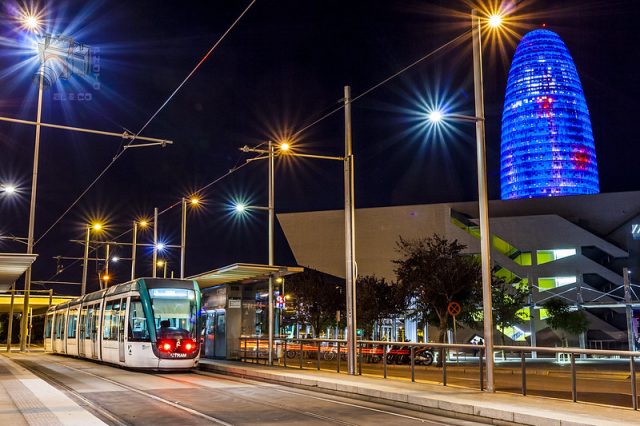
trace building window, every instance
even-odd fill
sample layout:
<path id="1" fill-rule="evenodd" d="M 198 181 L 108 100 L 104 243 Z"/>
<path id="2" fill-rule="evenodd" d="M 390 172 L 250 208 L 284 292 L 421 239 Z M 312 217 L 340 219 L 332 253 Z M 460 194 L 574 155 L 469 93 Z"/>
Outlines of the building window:
<path id="1" fill-rule="evenodd" d="M 567 257 L 573 256 L 577 253 L 576 249 L 558 249 L 554 250 L 537 250 L 537 264 L 539 265 L 551 262 L 560 259 Z"/>

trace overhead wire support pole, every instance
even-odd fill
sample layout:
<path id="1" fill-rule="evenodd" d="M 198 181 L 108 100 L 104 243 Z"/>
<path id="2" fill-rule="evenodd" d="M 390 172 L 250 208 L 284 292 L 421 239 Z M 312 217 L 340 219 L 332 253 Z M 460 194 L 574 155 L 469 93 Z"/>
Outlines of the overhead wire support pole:
<path id="1" fill-rule="evenodd" d="M 181 219 L 181 233 L 180 256 L 180 278 L 182 279 L 184 278 L 185 270 L 186 245 L 186 231 L 187 209 L 187 204 L 186 199 L 182 196 L 181 202 L 182 206 Z"/>
<path id="2" fill-rule="evenodd" d="M 131 275 L 130 279 L 133 281 L 135 279 L 136 271 L 136 266 L 137 244 L 137 237 L 138 225 L 137 221 L 133 221 L 132 247 L 131 258 Z"/>
<path id="3" fill-rule="evenodd" d="M 628 268 L 624 266 L 623 271 L 623 276 L 624 296 L 627 332 L 629 351 L 635 351 L 635 343 L 633 329 L 633 310 L 631 301 L 630 282 L 629 276 L 630 272 Z"/>
<path id="4" fill-rule="evenodd" d="M 473 53 L 475 113 L 478 185 L 479 201 L 480 243 L 482 278 L 483 308 L 483 323 L 486 359 L 487 387 L 487 392 L 495 392 L 494 368 L 492 302 L 491 267 L 490 251 L 491 243 L 489 225 L 486 162 L 485 130 L 484 123 L 484 110 L 482 60 L 481 22 L 477 10 L 473 9 L 471 13 Z"/>
<path id="5" fill-rule="evenodd" d="M 33 254 L 34 240 L 35 218 L 38 171 L 40 137 L 41 129 L 41 121 L 44 79 L 44 73 L 40 71 L 39 76 L 37 112 L 35 126 L 36 126 L 35 137 L 31 193 L 29 219 L 27 242 L 27 254 Z M 32 264 L 26 269 L 24 289 L 23 313 L 21 318 L 20 329 L 20 351 L 23 352 L 27 350 L 27 343 L 28 339 L 27 335 L 28 323 L 27 313 L 29 310 L 29 301 L 32 271 Z M 45 64 L 41 64 L 41 71 Z"/>
<path id="6" fill-rule="evenodd" d="M 81 296 L 86 294 L 87 279 L 88 271 L 88 262 L 90 238 L 90 233 L 91 227 L 87 225 L 84 249 L 83 266 L 82 278 L 81 287 Z"/>
<path id="7" fill-rule="evenodd" d="M 347 321 L 347 364 L 348 374 L 352 375 L 356 375 L 356 365 L 357 361 L 356 354 L 357 340 L 355 277 L 355 234 L 354 178 L 354 160 L 352 150 L 351 113 L 351 105 L 350 86 L 344 86 L 345 136 L 344 181 L 345 209 L 345 227 L 346 297 Z"/>
<path id="8" fill-rule="evenodd" d="M 269 266 L 274 266 L 274 230 L 275 218 L 274 214 L 275 192 L 274 180 L 275 174 L 274 165 L 274 159 L 275 155 L 273 142 L 269 140 L 268 145 L 269 158 L 268 163 L 268 247 L 268 262 Z M 274 276 L 271 274 L 269 275 L 268 304 L 268 359 L 269 365 L 273 365 L 273 350 L 274 318 L 274 307 L 273 292 Z"/>
<path id="9" fill-rule="evenodd" d="M 157 255 L 158 247 L 157 249 L 158 243 L 157 236 L 158 230 L 158 207 L 154 208 L 153 231 L 153 239 L 152 270 L 152 277 L 155 278 L 157 277 Z"/>

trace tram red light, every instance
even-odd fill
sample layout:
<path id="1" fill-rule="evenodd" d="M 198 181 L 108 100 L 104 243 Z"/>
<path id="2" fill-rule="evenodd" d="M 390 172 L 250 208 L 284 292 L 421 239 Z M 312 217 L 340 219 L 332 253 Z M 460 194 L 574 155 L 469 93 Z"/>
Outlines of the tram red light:
<path id="1" fill-rule="evenodd" d="M 189 353 L 192 352 L 196 349 L 197 345 L 195 341 L 190 339 L 186 339 L 181 341 L 181 348 L 183 352 Z"/>
<path id="2" fill-rule="evenodd" d="M 175 342 L 169 339 L 162 339 L 157 342 L 157 346 L 160 351 L 165 352 L 172 352 L 175 348 Z"/>

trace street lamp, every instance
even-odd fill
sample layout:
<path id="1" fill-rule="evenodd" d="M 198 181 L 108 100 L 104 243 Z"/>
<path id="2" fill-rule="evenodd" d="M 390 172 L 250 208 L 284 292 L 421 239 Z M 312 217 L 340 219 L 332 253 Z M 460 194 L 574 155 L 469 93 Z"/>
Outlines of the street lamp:
<path id="1" fill-rule="evenodd" d="M 75 43 L 71 38 L 47 35 L 43 36 L 38 44 L 40 66 L 34 77 L 38 84 L 38 95 L 34 152 L 29 220 L 27 242 L 27 254 L 33 254 L 38 168 L 43 92 L 46 83 L 48 87 L 55 82 L 60 72 L 64 72 L 64 77 L 68 78 L 72 73 L 81 73 L 85 74 L 89 71 L 90 53 L 86 46 Z M 23 17 L 23 27 L 38 34 L 41 24 L 37 15 L 28 14 Z M 28 312 L 32 269 L 30 265 L 25 274 L 23 312 Z M 25 352 L 27 344 L 27 331 L 28 323 L 27 316 L 23 315 L 21 322 L 20 351 Z M 86 275 L 83 281 L 82 295 L 86 289 Z"/>
<path id="2" fill-rule="evenodd" d="M 480 234 L 480 246 L 482 277 L 483 309 L 483 325 L 486 356 L 487 380 L 487 389 L 490 393 L 495 391 L 493 348 L 492 289 L 491 283 L 490 234 L 489 226 L 486 160 L 484 101 L 482 63 L 482 43 L 481 38 L 482 22 L 475 8 L 471 13 L 473 53 L 475 116 L 468 116 L 456 114 L 446 114 L 440 111 L 432 111 L 429 115 L 429 119 L 433 124 L 448 120 L 474 122 L 476 129 L 476 141 Z M 498 14 L 494 14 L 488 17 L 488 25 L 495 30 L 502 24 L 502 17 Z"/>
<path id="3" fill-rule="evenodd" d="M 195 207 L 199 206 L 200 202 L 200 198 L 196 196 L 191 196 L 188 201 L 184 196 L 181 201 L 182 207 L 181 234 L 181 242 L 180 247 L 181 251 L 180 256 L 180 278 L 183 279 L 185 274 L 186 246 L 186 231 L 187 213 L 187 209 L 188 205 Z"/>
<path id="4" fill-rule="evenodd" d="M 355 215 L 354 192 L 354 158 L 352 150 L 351 111 L 351 100 L 350 87 L 345 85 L 344 91 L 345 131 L 344 135 L 345 149 L 344 157 L 297 153 L 291 152 L 291 145 L 287 142 L 283 142 L 278 145 L 279 153 L 288 156 L 341 161 L 344 169 L 345 254 L 346 301 L 347 319 L 347 357 L 348 371 L 349 375 L 355 375 L 357 358 L 356 353 L 357 344 L 356 315 L 356 290 L 355 286 L 356 276 L 355 251 Z M 269 159 L 269 225 L 269 264 L 273 266 L 274 192 L 274 171 L 273 163 L 275 155 L 274 143 L 268 141 L 268 150 L 252 148 L 245 146 L 240 149 L 244 152 L 253 152 L 266 155 L 247 160 Z M 269 278 L 269 347 L 272 348 L 273 336 L 273 277 Z M 242 213 L 248 207 L 242 204 L 237 204 L 235 210 Z M 269 354 L 269 365 L 273 364 L 272 353 L 270 349 Z"/>
<path id="5" fill-rule="evenodd" d="M 86 293 L 88 266 L 89 248 L 91 232 L 92 230 L 97 232 L 102 231 L 103 227 L 101 223 L 95 223 L 87 225 L 86 230 L 85 242 L 83 262 L 83 270 L 81 288 L 81 296 L 84 296 Z"/>
<path id="6" fill-rule="evenodd" d="M 15 195 L 17 192 L 17 187 L 12 184 L 1 184 L 0 187 L 1 192 L 2 192 L 9 196 Z"/>
<path id="7" fill-rule="evenodd" d="M 145 229 L 148 225 L 148 223 L 145 219 L 139 220 L 133 221 L 132 243 L 131 266 L 131 280 L 135 280 L 136 270 L 137 243 L 137 239 L 138 227 Z"/>

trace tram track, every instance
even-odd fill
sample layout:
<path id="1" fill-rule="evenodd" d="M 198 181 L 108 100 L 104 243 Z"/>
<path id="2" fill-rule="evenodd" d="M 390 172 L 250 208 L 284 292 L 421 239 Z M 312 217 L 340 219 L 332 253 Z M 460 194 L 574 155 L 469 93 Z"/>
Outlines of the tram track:
<path id="1" fill-rule="evenodd" d="M 475 422 L 468 422 L 457 419 L 433 416 L 428 413 L 419 413 L 420 417 L 413 415 L 412 410 L 402 409 L 389 410 L 383 405 L 371 402 L 355 401 L 342 397 L 313 395 L 311 392 L 297 389 L 283 388 L 279 385 L 268 383 L 270 391 L 298 398 L 310 399 L 329 404 L 386 415 L 418 423 L 446 425 L 479 424 Z M 92 400 L 51 374 L 52 368 L 34 361 L 14 359 L 14 361 L 39 377 L 62 390 L 95 415 L 107 423 L 119 426 L 132 424 L 126 419 Z M 50 359 L 51 362 L 64 369 L 68 369 L 75 373 L 84 374 L 149 399 L 191 415 L 212 424 L 229 425 L 234 424 L 204 413 L 179 401 L 171 400 L 89 371 L 85 368 L 79 368 L 70 365 L 71 358 L 61 360 Z M 359 424 L 335 417 L 328 412 L 319 413 L 284 405 L 281 399 L 273 402 L 264 398 L 255 398 L 235 392 L 231 396 L 245 405 L 268 407 L 273 410 L 284 411 L 294 415 L 303 424 L 305 419 L 350 426 Z M 169 374 L 153 373 L 157 377 L 196 389 L 213 391 L 213 389 L 198 382 L 203 376 L 230 383 L 265 387 L 265 382 L 206 372 L 194 371 L 184 375 L 176 376 Z M 139 374 L 151 374 L 151 373 L 130 371 Z M 75 361 L 88 361 L 75 359 Z M 118 367 L 107 366 L 114 369 Z"/>

